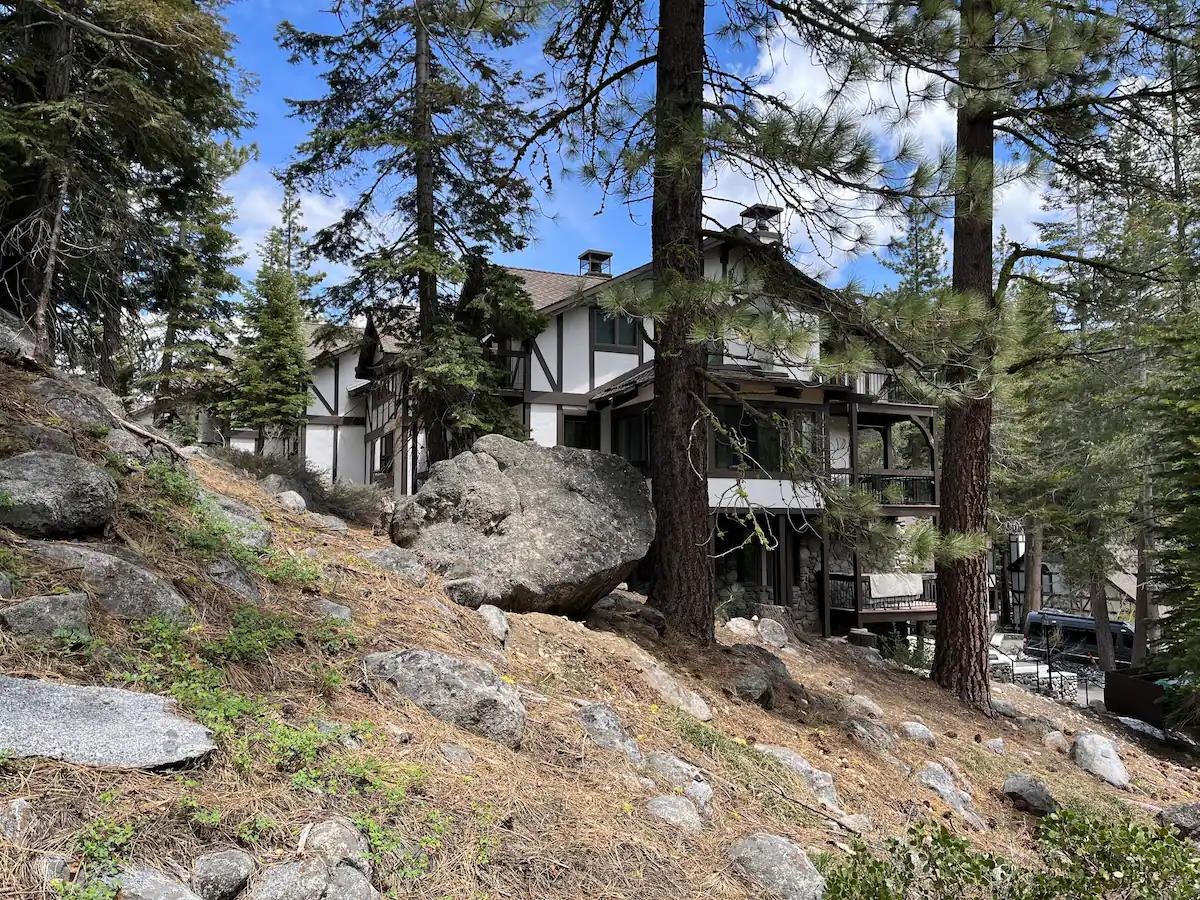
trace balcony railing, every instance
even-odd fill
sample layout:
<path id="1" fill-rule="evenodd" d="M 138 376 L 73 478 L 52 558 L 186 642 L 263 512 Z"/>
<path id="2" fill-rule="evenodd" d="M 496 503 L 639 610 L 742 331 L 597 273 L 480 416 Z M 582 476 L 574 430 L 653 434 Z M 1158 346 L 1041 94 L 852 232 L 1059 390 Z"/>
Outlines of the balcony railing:
<path id="1" fill-rule="evenodd" d="M 881 506 L 931 506 L 936 504 L 935 477 L 931 470 L 907 470 L 893 469 L 854 473 L 845 469 L 835 469 L 830 472 L 835 484 L 853 485 L 872 494 Z"/>
<path id="2" fill-rule="evenodd" d="M 936 574 L 932 573 L 922 573 L 922 593 L 920 597 L 871 597 L 869 576 L 860 576 L 861 606 L 855 601 L 854 576 L 850 574 L 829 573 L 829 605 L 831 609 L 866 611 L 907 610 L 936 606 L 937 600 Z"/>

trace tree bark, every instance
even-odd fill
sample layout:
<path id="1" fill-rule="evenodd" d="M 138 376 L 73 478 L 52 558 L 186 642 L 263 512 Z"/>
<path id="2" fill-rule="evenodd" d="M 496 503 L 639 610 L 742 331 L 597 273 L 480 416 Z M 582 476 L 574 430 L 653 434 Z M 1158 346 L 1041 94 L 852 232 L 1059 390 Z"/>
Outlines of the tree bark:
<path id="1" fill-rule="evenodd" d="M 676 289 L 672 306 L 659 324 L 656 335 L 652 486 L 657 522 L 654 555 L 657 565 L 653 588 L 654 600 L 674 630 L 707 644 L 713 640 L 715 594 L 709 548 L 707 478 L 707 429 L 701 406 L 705 390 L 703 347 L 689 340 L 699 298 Z M 652 263 L 656 291 L 685 282 L 700 283 L 703 278 L 702 232 L 703 92 L 705 6 L 703 0 L 661 0 L 659 14 L 655 115 L 655 163 L 652 209 Z"/>
<path id="2" fill-rule="evenodd" d="M 1134 638 L 1131 658 L 1132 666 L 1144 666 L 1149 654 L 1149 633 L 1151 622 L 1152 589 L 1150 584 L 1151 574 L 1151 561 L 1153 550 L 1148 521 L 1149 508 L 1143 509 L 1144 520 L 1137 531 L 1136 548 L 1137 553 L 1136 574 Z"/>
<path id="3" fill-rule="evenodd" d="M 438 320 L 438 275 L 429 268 L 437 247 L 436 229 L 433 137 L 433 114 L 430 99 L 430 71 L 431 53 L 427 17 L 430 13 L 430 0 L 414 0 L 414 91 L 413 102 L 416 146 L 414 152 L 416 233 L 418 248 L 423 258 L 417 274 L 418 290 L 418 336 L 423 357 L 436 354 L 435 331 Z M 430 397 L 424 397 L 422 401 L 428 465 L 447 457 L 445 432 L 438 404 Z"/>
<path id="4" fill-rule="evenodd" d="M 116 392 L 119 386 L 119 380 L 117 360 L 120 354 L 121 345 L 120 326 L 120 309 L 115 302 L 102 302 L 101 319 L 101 344 L 98 365 L 98 379 L 101 386 Z"/>
<path id="5" fill-rule="evenodd" d="M 1092 573 L 1089 583 L 1089 604 L 1095 625 L 1097 647 L 1098 663 L 1102 671 L 1109 672 L 1115 669 L 1115 650 L 1105 588 L 1106 573 L 1097 571 Z M 1100 540 L 1100 530 L 1098 518 L 1089 517 L 1087 533 L 1089 540 L 1093 542 Z"/>
<path id="6" fill-rule="evenodd" d="M 989 377 L 995 360 L 994 334 L 982 333 L 971 351 L 950 370 L 951 379 L 971 385 L 977 377 L 983 389 L 948 408 L 945 416 L 941 489 L 940 526 L 943 533 L 986 533 L 990 485 L 992 401 Z M 952 286 L 957 293 L 979 297 L 991 309 L 995 304 L 992 270 L 994 143 L 992 110 L 987 96 L 969 94 L 957 111 L 958 186 L 955 193 Z M 940 598 L 934 663 L 931 674 L 937 684 L 966 702 L 990 712 L 990 685 L 988 675 L 987 557 L 982 555 L 936 565 Z M 963 0 L 960 30 L 960 71 L 968 84 L 985 83 L 986 57 L 993 47 L 995 14 L 991 0 Z"/>
<path id="7" fill-rule="evenodd" d="M 1043 528 L 1041 523 L 1035 516 L 1027 516 L 1025 520 L 1025 530 L 1026 542 L 1024 558 L 1025 606 L 1026 624 L 1028 620 L 1028 613 L 1040 610 L 1043 604 L 1042 587 L 1043 541 Z"/>
<path id="8" fill-rule="evenodd" d="M 158 373 L 159 377 L 156 383 L 153 411 L 154 426 L 161 428 L 170 424 L 174 417 L 174 405 L 172 401 L 172 393 L 173 387 L 171 377 L 174 370 L 174 352 L 178 337 L 177 316 L 173 309 L 167 315 L 163 343 L 162 355 Z"/>
<path id="9" fill-rule="evenodd" d="M 48 197 L 43 206 L 44 212 L 50 216 L 49 233 L 45 249 L 45 259 L 41 272 L 40 283 L 34 307 L 33 328 L 35 347 L 35 358 L 44 365 L 52 366 L 54 362 L 54 342 L 50 319 L 50 313 L 62 231 L 68 179 L 65 173 L 55 179 L 53 186 L 47 190 Z"/>

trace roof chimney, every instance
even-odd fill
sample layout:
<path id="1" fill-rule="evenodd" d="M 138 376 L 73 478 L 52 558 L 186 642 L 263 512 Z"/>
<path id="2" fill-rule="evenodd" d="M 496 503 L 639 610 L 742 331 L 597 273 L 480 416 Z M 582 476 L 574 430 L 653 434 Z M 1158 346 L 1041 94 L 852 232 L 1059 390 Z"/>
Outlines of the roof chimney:
<path id="1" fill-rule="evenodd" d="M 771 243 L 781 240 L 781 220 L 782 208 L 765 204 L 754 204 L 743 209 L 740 215 L 742 227 L 764 242 Z"/>
<path id="2" fill-rule="evenodd" d="M 611 277 L 611 264 L 612 252 L 590 249 L 583 252 L 578 258 L 580 262 L 579 274 L 600 277 Z"/>

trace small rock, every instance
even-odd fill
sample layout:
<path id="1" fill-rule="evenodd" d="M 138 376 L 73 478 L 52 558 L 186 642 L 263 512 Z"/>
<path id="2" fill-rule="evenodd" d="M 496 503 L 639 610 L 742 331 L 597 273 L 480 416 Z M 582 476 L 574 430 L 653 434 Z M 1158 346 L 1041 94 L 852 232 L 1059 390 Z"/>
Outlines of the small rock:
<path id="1" fill-rule="evenodd" d="M 40 556 L 70 569 L 73 576 L 79 576 L 102 611 L 123 619 L 140 621 L 153 617 L 159 617 L 176 624 L 188 623 L 191 618 L 188 603 L 164 578 L 118 555 L 116 550 L 100 545 L 31 541 L 26 546 Z"/>
<path id="2" fill-rule="evenodd" d="M 825 891 L 825 880 L 800 847 L 783 837 L 760 832 L 745 837 L 728 849 L 727 855 L 734 867 L 753 884 L 779 900 L 821 900 Z"/>
<path id="3" fill-rule="evenodd" d="M 243 566 L 228 555 L 222 555 L 208 564 L 207 573 L 214 582 L 233 593 L 243 602 L 256 606 L 262 604 L 262 595 L 255 580 Z"/>
<path id="4" fill-rule="evenodd" d="M 347 623 L 351 621 L 352 615 L 350 608 L 325 598 L 320 598 L 311 602 L 310 608 L 313 613 L 326 619 Z"/>
<path id="5" fill-rule="evenodd" d="M 271 473 L 260 479 L 258 483 L 265 493 L 272 495 L 277 495 L 289 491 L 299 493 L 298 486 L 294 483 L 278 473 Z"/>
<path id="6" fill-rule="evenodd" d="M 299 848 L 300 852 L 314 853 L 321 857 L 331 870 L 342 864 L 348 864 L 369 875 L 371 869 L 369 844 L 364 836 L 347 819 L 333 818 L 311 825 L 303 832 Z"/>
<path id="7" fill-rule="evenodd" d="M 1107 738 L 1091 732 L 1080 732 L 1075 738 L 1072 748 L 1072 758 L 1079 767 L 1119 788 L 1128 788 L 1130 784 L 1130 777 L 1113 742 Z"/>
<path id="8" fill-rule="evenodd" d="M 23 798 L 16 798 L 0 805 L 0 835 L 14 842 L 18 842 L 19 840 L 29 828 L 32 822 L 32 806 L 29 801 Z"/>
<path id="9" fill-rule="evenodd" d="M 753 749 L 776 760 L 798 777 L 821 803 L 830 808 L 839 808 L 839 800 L 832 774 L 816 768 L 801 754 L 789 748 L 773 745 L 755 744 Z"/>
<path id="10" fill-rule="evenodd" d="M 589 628 L 611 632 L 652 644 L 657 642 L 666 631 L 666 620 L 661 612 L 648 604 L 644 596 L 625 591 L 615 591 L 600 599 L 588 612 L 586 622 Z"/>
<path id="11" fill-rule="evenodd" d="M 647 685 L 657 692 L 662 699 L 673 707 L 701 721 L 708 721 L 712 719 L 712 713 L 707 703 L 695 692 L 682 686 L 677 679 L 658 664 L 653 662 L 642 669 L 642 676 Z"/>
<path id="12" fill-rule="evenodd" d="M 1195 838 L 1200 837 L 1200 802 L 1174 804 L 1166 807 L 1157 814 L 1157 818 L 1160 824 L 1174 826 L 1184 838 Z"/>
<path id="13" fill-rule="evenodd" d="M 786 646 L 789 640 L 787 631 L 783 625 L 776 620 L 765 618 L 759 621 L 757 628 L 760 639 L 771 646 L 778 648 Z"/>
<path id="14" fill-rule="evenodd" d="M 736 636 L 752 639 L 758 638 L 758 628 L 756 624 L 749 619 L 741 617 L 735 617 L 725 623 L 725 627 Z"/>
<path id="15" fill-rule="evenodd" d="M 846 724 L 847 732 L 853 741 L 866 749 L 879 753 L 887 753 L 895 748 L 895 738 L 883 723 L 864 718 L 851 718 Z"/>
<path id="16" fill-rule="evenodd" d="M 483 604 L 475 611 L 484 622 L 488 630 L 502 646 L 506 643 L 509 632 L 509 625 L 505 613 L 497 607 L 487 604 Z"/>
<path id="17" fill-rule="evenodd" d="M 197 761 L 216 749 L 206 728 L 174 714 L 174 701 L 157 695 L 107 687 L 70 685 L 0 676 L 0 753 L 18 757 L 46 757 L 76 764 L 131 769 L 151 769 Z"/>
<path id="18" fill-rule="evenodd" d="M 239 900 L 321 900 L 331 876 L 328 866 L 322 857 L 313 857 L 300 861 L 276 864 L 263 869 Z"/>
<path id="19" fill-rule="evenodd" d="M 928 761 L 917 775 L 917 782 L 938 794 L 950 809 L 956 812 L 973 827 L 979 830 L 984 830 L 988 827 L 971 805 L 969 795 L 957 787 L 949 771 L 940 764 Z"/>
<path id="20" fill-rule="evenodd" d="M 774 682 L 769 672 L 759 666 L 752 664 L 745 664 L 735 673 L 733 683 L 733 695 L 740 699 L 760 706 L 766 709 L 771 709 L 774 705 Z"/>
<path id="21" fill-rule="evenodd" d="M 310 514 L 311 518 L 315 519 L 324 530 L 337 534 L 347 534 L 349 531 L 349 527 L 346 522 L 337 516 L 326 514 L 315 514 Z"/>
<path id="22" fill-rule="evenodd" d="M 0 608 L 0 621 L 17 636 L 42 640 L 48 640 L 60 635 L 87 640 L 91 637 L 87 612 L 87 595 L 82 593 L 73 593 L 33 597 Z"/>
<path id="23" fill-rule="evenodd" d="M 123 873 L 115 880 L 119 887 L 119 897 L 123 900 L 200 900 L 198 896 L 176 879 L 158 870 L 144 867 L 135 867 Z"/>
<path id="24" fill-rule="evenodd" d="M 927 726 L 922 723 L 913 721 L 905 721 L 898 724 L 898 729 L 902 735 L 909 739 L 927 746 L 932 747 L 936 745 L 936 739 L 933 733 Z"/>
<path id="25" fill-rule="evenodd" d="M 64 537 L 85 534 L 102 528 L 111 520 L 117 496 L 116 483 L 103 468 L 73 455 L 42 451 L 29 451 L 0 461 L 0 496 L 5 500 L 0 505 L 0 524 L 11 528 L 21 534 L 37 537 Z"/>
<path id="26" fill-rule="evenodd" d="M 364 661 L 368 675 L 386 680 L 398 693 L 436 717 L 471 732 L 514 748 L 519 746 L 524 728 L 526 711 L 516 690 L 501 680 L 490 666 L 476 661 L 462 660 L 436 651 L 407 650 L 370 654 Z"/>
<path id="27" fill-rule="evenodd" d="M 882 668 L 886 666 L 888 661 L 884 660 L 878 649 L 874 647 L 849 644 L 846 648 L 849 655 L 860 662 L 873 668 Z"/>
<path id="28" fill-rule="evenodd" d="M 158 445 L 143 438 L 139 438 L 121 427 L 115 427 L 105 435 L 104 444 L 109 452 L 123 458 L 126 463 L 145 463 L 151 460 L 155 453 Z"/>
<path id="29" fill-rule="evenodd" d="M 58 853 L 42 853 L 37 856 L 34 866 L 42 886 L 48 896 L 53 896 L 55 882 L 67 883 L 71 876 L 71 860 L 67 855 Z"/>
<path id="30" fill-rule="evenodd" d="M 696 807 L 688 798 L 675 795 L 660 795 L 649 800 L 646 805 L 646 810 L 648 814 L 689 833 L 699 833 L 702 829 L 702 822 Z"/>
<path id="31" fill-rule="evenodd" d="M 204 900 L 233 900 L 244 887 L 257 868 L 255 861 L 247 852 L 237 849 L 230 849 L 202 854 L 193 863 L 191 878 L 191 887 Z"/>
<path id="32" fill-rule="evenodd" d="M 1003 755 L 1005 751 L 1005 744 L 1003 738 L 996 738 L 985 741 L 983 744 L 984 748 L 998 755 Z"/>
<path id="33" fill-rule="evenodd" d="M 199 493 L 201 502 L 230 526 L 240 541 L 247 547 L 254 550 L 265 550 L 272 540 L 272 529 L 261 514 L 246 504 L 224 495 L 202 489 Z"/>
<path id="34" fill-rule="evenodd" d="M 336 868 L 333 872 L 324 895 L 324 900 L 380 900 L 381 896 L 362 872 L 350 866 L 343 865 Z"/>
<path id="35" fill-rule="evenodd" d="M 360 552 L 359 557 L 375 565 L 379 568 L 401 575 L 417 586 L 422 586 L 428 581 L 428 573 L 425 567 L 419 560 L 413 551 L 394 546 L 389 546 Z"/>
<path id="36" fill-rule="evenodd" d="M 610 706 L 600 703 L 592 703 L 578 710 L 575 715 L 590 738 L 599 746 L 624 753 L 629 760 L 636 765 L 641 763 L 642 756 L 635 739 L 626 732 L 616 713 Z"/>
<path id="37" fill-rule="evenodd" d="M 0 572 L 0 599 L 8 599 L 13 596 L 14 590 L 11 578 L 6 573 Z"/>
<path id="38" fill-rule="evenodd" d="M 1014 705 L 1010 702 L 1001 698 L 992 698 L 991 705 L 994 712 L 1006 718 L 1015 719 L 1020 717 L 1019 712 Z"/>
<path id="39" fill-rule="evenodd" d="M 307 509 L 307 504 L 303 496 L 294 490 L 285 490 L 276 494 L 276 501 L 285 511 L 293 513 L 304 513 Z"/>
<path id="40" fill-rule="evenodd" d="M 1088 703 L 1088 708 L 1094 712 L 1102 715 L 1107 713 L 1107 708 L 1103 700 L 1099 698 L 1092 698 Z"/>
<path id="41" fill-rule="evenodd" d="M 439 744 L 439 751 L 445 760 L 454 766 L 460 768 L 469 768 L 474 762 L 474 758 L 470 750 L 466 747 L 459 744 L 443 742 Z"/>
<path id="42" fill-rule="evenodd" d="M 852 694 L 846 701 L 846 706 L 849 713 L 854 716 L 861 716 L 875 720 L 881 720 L 885 717 L 882 708 L 868 696 L 861 694 Z"/>
<path id="43" fill-rule="evenodd" d="M 1062 731 L 1055 730 L 1046 733 L 1042 740 L 1045 747 L 1063 754 L 1069 754 L 1071 751 L 1071 743 Z"/>
<path id="44" fill-rule="evenodd" d="M 1058 809 L 1058 804 L 1051 794 L 1045 783 L 1027 774 L 1014 773 L 1006 777 L 1001 790 L 1018 810 L 1025 811 L 1037 816 L 1049 815 Z"/>
<path id="45" fill-rule="evenodd" d="M 869 818 L 862 814 L 853 814 L 839 817 L 837 820 L 838 825 L 849 832 L 860 835 L 865 835 L 870 833 L 874 828 L 873 824 Z"/>
<path id="46" fill-rule="evenodd" d="M 646 771 L 659 783 L 682 790 L 683 794 L 701 809 L 706 808 L 713 795 L 712 789 L 705 779 L 700 769 L 674 755 L 663 752 L 655 752 L 648 755 L 645 760 Z"/>

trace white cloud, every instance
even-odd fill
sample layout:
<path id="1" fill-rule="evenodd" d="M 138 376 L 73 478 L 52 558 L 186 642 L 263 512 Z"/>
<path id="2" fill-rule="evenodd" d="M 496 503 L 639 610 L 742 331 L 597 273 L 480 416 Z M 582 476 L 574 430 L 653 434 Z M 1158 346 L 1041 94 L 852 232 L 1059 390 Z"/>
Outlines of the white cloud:
<path id="1" fill-rule="evenodd" d="M 252 277 L 261 262 L 260 246 L 269 229 L 279 224 L 283 192 L 283 187 L 267 166 L 255 161 L 249 163 L 224 183 L 225 191 L 233 198 L 236 214 L 233 230 L 239 242 L 240 251 L 246 255 L 246 261 L 240 270 L 242 275 Z M 344 211 L 346 204 L 342 198 L 302 192 L 300 198 L 303 221 L 310 235 L 335 221 Z M 337 283 L 348 273 L 345 267 L 325 262 L 316 267 L 326 273 L 325 283 Z"/>
<path id="2" fill-rule="evenodd" d="M 889 78 L 871 81 L 835 95 L 833 74 L 789 33 L 779 32 L 761 49 L 751 75 L 763 79 L 763 91 L 783 98 L 788 102 L 824 110 L 834 103 L 867 131 L 882 156 L 890 156 L 906 140 L 921 156 L 932 160 L 954 150 L 957 114 L 927 73 L 899 71 Z M 813 190 L 797 192 L 813 199 L 810 207 L 784 211 L 785 238 L 802 266 L 836 284 L 844 283 L 854 265 L 864 254 L 883 247 L 899 231 L 899 223 L 878 211 L 874 198 L 844 188 L 830 193 L 845 214 L 850 236 L 829 235 L 824 229 L 809 227 L 813 212 L 821 207 Z M 1011 240 L 1034 244 L 1038 237 L 1035 222 L 1046 217 L 1041 208 L 1047 188 L 1043 180 L 1023 180 L 1000 185 L 995 198 L 996 228 L 1005 227 Z M 709 174 L 711 193 L 721 198 L 708 201 L 704 212 L 725 224 L 735 223 L 741 206 L 757 202 L 786 206 L 760 181 L 723 167 Z M 858 236 L 865 236 L 868 247 L 856 246 Z"/>

